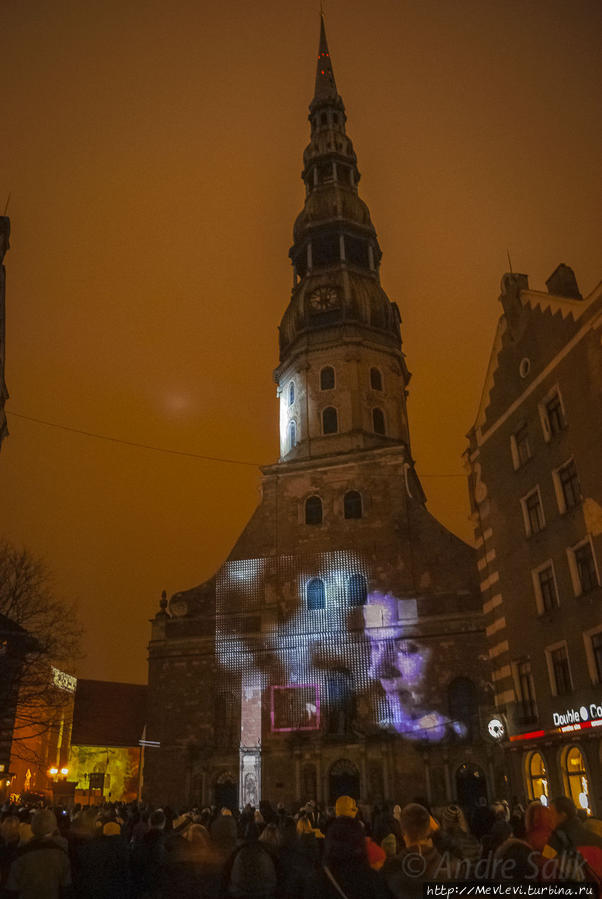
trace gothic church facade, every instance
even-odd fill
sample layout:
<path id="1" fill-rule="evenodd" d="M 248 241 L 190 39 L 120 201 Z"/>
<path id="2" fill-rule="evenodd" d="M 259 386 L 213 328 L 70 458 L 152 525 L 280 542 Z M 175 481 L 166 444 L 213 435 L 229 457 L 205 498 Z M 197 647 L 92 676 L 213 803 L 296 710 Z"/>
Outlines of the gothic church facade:
<path id="1" fill-rule="evenodd" d="M 491 705 L 487 651 L 475 552 L 430 515 L 412 457 L 406 404 L 410 377 L 402 349 L 399 311 L 380 285 L 381 252 L 369 210 L 358 194 L 359 171 L 334 73 L 322 19 L 314 96 L 310 106 L 310 140 L 303 157 L 304 206 L 295 223 L 292 249 L 293 290 L 279 328 L 280 360 L 274 374 L 279 399 L 280 458 L 262 469 L 261 501 L 225 562 L 211 580 L 161 601 L 149 643 L 149 709 L 147 739 L 160 745 L 146 753 L 143 794 L 154 802 L 243 805 L 264 799 L 291 804 L 312 799 L 328 803 L 344 792 L 368 802 L 387 799 L 404 802 L 419 794 L 435 804 L 456 799 L 470 805 L 479 795 L 498 796 L 503 787 L 496 775 L 496 745 L 487 735 L 487 714 Z"/>

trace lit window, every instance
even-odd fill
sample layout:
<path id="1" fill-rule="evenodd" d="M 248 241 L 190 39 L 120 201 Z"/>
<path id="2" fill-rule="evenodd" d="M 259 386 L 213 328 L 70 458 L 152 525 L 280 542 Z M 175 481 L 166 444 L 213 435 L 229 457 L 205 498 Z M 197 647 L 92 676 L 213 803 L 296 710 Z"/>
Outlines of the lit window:
<path id="1" fill-rule="evenodd" d="M 591 814 L 590 786 L 584 757 L 579 747 L 573 746 L 566 749 L 564 754 L 563 775 L 566 795 L 572 799 L 577 809 L 585 811 L 588 815 Z"/>
<path id="2" fill-rule="evenodd" d="M 347 592 L 349 605 L 354 606 L 364 605 L 367 600 L 367 584 L 365 578 L 360 574 L 354 574 L 350 576 L 348 583 L 348 590 Z"/>
<path id="3" fill-rule="evenodd" d="M 338 433 L 338 419 L 337 410 L 333 407 L 328 407 L 322 411 L 322 416 L 323 434 L 326 435 Z"/>
<path id="4" fill-rule="evenodd" d="M 539 800 L 542 804 L 547 805 L 547 798 L 549 794 L 549 784 L 547 770 L 544 758 L 538 751 L 532 753 L 527 759 L 527 777 L 529 798 L 533 800 Z M 543 796 L 546 801 L 541 800 Z"/>
<path id="5" fill-rule="evenodd" d="M 563 513 L 576 506 L 581 502 L 581 491 L 575 463 L 572 458 L 554 473 L 554 478 L 557 491 L 558 504 L 560 512 Z"/>
<path id="6" fill-rule="evenodd" d="M 564 695 L 570 693 L 573 688 L 568 656 L 568 652 L 566 643 L 562 643 L 547 649 L 548 670 L 553 694 L 557 696 Z"/>
<path id="7" fill-rule="evenodd" d="M 381 373 L 379 369 L 373 367 L 370 370 L 370 382 L 372 390 L 382 391 L 382 377 Z"/>
<path id="8" fill-rule="evenodd" d="M 316 610 L 325 609 L 326 605 L 325 585 L 322 579 L 318 578 L 312 578 L 307 585 L 307 606 L 308 610 Z"/>
<path id="9" fill-rule="evenodd" d="M 306 500 L 305 507 L 305 523 L 311 525 L 318 525 L 322 523 L 323 517 L 323 513 L 322 502 L 319 496 L 311 496 Z"/>
<path id="10" fill-rule="evenodd" d="M 296 445 L 296 423 L 293 419 L 289 424 L 289 449 L 292 450 Z"/>
<path id="11" fill-rule="evenodd" d="M 344 515 L 345 519 L 362 519 L 362 501 L 361 494 L 357 491 L 348 491 L 344 497 Z"/>
<path id="12" fill-rule="evenodd" d="M 374 433 L 381 435 L 385 435 L 386 431 L 385 426 L 385 420 L 383 411 L 379 408 L 375 408 L 372 410 L 373 428 Z"/>
<path id="13" fill-rule="evenodd" d="M 330 366 L 326 366 L 321 370 L 320 375 L 320 390 L 327 390 L 334 389 L 335 385 L 335 373 L 334 368 Z"/>
<path id="14" fill-rule="evenodd" d="M 539 488 L 537 487 L 521 500 L 526 535 L 529 537 L 541 531 L 545 525 L 545 521 Z"/>
<path id="15" fill-rule="evenodd" d="M 289 385 L 289 389 L 288 402 L 289 406 L 294 404 L 295 398 L 295 386 L 294 381 L 291 381 Z"/>
<path id="16" fill-rule="evenodd" d="M 527 423 L 525 423 L 511 436 L 511 446 L 514 468 L 517 469 L 526 464 L 532 456 L 529 438 L 529 432 Z"/>
<path id="17" fill-rule="evenodd" d="M 541 613 L 551 611 L 559 605 L 557 588 L 553 563 L 549 562 L 532 572 L 534 586 L 538 610 Z"/>

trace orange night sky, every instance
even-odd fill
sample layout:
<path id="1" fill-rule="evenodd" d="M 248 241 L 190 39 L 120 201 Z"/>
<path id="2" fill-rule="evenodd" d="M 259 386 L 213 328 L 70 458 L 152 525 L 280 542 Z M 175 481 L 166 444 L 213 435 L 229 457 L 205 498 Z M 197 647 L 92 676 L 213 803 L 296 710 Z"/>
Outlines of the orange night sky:
<path id="1" fill-rule="evenodd" d="M 164 587 L 170 594 L 208 578 L 225 557 L 256 503 L 260 473 L 252 466 L 213 463 L 99 440 L 18 418 L 14 413 L 141 443 L 265 464 L 277 458 L 277 404 L 271 374 L 277 363 L 277 325 L 289 299 L 292 275 L 287 255 L 295 216 L 302 207 L 301 157 L 309 136 L 307 109 L 313 90 L 320 17 L 314 3 L 235 0 L 225 3 L 144 0 L 5 1 L 0 10 L 3 103 L 0 145 L 0 212 L 10 191 L 12 238 L 6 258 L 8 437 L 0 455 L 0 534 L 46 557 L 55 574 L 57 591 L 78 599 L 87 633 L 82 676 L 143 682 L 149 625 Z M 573 266 L 584 296 L 600 280 L 602 13 L 598 0 L 328 0 L 327 29 L 334 70 L 363 176 L 359 192 L 369 205 L 383 251 L 382 284 L 402 311 L 404 348 L 413 377 L 409 402 L 413 449 L 433 513 L 465 539 L 472 539 L 461 457 L 478 402 L 497 316 L 499 285 L 509 247 L 514 270 L 528 273 L 537 290 L 560 261 Z"/>

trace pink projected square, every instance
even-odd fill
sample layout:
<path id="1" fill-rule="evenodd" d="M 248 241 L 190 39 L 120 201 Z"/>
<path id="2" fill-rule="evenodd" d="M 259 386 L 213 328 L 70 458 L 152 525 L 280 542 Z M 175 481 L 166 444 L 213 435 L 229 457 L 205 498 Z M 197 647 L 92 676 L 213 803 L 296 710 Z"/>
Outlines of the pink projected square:
<path id="1" fill-rule="evenodd" d="M 271 726 L 272 732 L 285 732 L 309 730 L 318 730 L 320 726 L 320 715 L 319 684 L 302 684 L 304 685 L 271 686 Z"/>

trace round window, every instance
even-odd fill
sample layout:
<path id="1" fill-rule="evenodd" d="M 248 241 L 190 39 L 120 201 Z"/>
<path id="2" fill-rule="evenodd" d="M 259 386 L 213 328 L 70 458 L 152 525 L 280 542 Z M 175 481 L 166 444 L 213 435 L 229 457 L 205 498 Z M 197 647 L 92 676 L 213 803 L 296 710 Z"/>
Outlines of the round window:
<path id="1" fill-rule="evenodd" d="M 526 357 L 521 360 L 519 367 L 519 373 L 521 378 L 525 378 L 529 374 L 531 365 L 529 358 Z"/>

